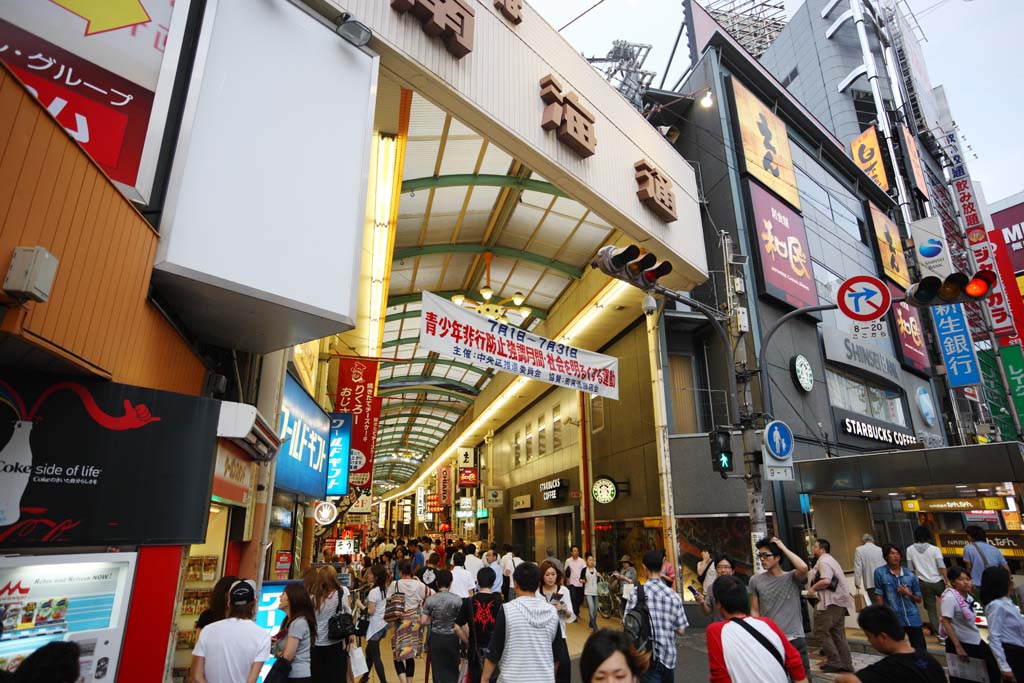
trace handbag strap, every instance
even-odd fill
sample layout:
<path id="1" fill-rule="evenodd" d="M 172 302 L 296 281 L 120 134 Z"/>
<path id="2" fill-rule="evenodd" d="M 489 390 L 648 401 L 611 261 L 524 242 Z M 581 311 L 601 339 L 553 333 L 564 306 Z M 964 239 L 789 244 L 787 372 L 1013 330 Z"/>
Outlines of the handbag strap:
<path id="1" fill-rule="evenodd" d="M 774 658 L 788 676 L 783 657 L 778 651 L 762 633 L 750 625 L 744 620 L 734 616 L 730 621 L 739 625 L 751 635 L 760 644 L 771 653 Z"/>
<path id="2" fill-rule="evenodd" d="M 335 615 L 337 615 L 341 612 L 342 604 L 342 596 L 341 591 L 335 591 L 337 598 L 337 603 L 336 608 Z"/>
<path id="3" fill-rule="evenodd" d="M 971 544 L 979 555 L 981 559 L 983 564 L 983 568 L 987 569 L 990 566 L 985 554 L 975 541 L 971 543 Z"/>

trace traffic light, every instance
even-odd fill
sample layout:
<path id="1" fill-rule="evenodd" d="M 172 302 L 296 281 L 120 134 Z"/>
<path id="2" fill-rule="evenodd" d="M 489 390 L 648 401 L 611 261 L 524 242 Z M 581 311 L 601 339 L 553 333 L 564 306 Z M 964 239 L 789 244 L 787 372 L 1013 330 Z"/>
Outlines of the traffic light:
<path id="1" fill-rule="evenodd" d="M 995 271 L 982 269 L 970 277 L 962 272 L 953 272 L 943 280 L 935 276 L 928 276 L 911 286 L 906 295 L 905 303 L 917 307 L 927 307 L 977 301 L 986 298 L 991 292 L 998 280 Z"/>
<path id="2" fill-rule="evenodd" d="M 601 248 L 591 263 L 592 267 L 601 269 L 607 275 L 626 282 L 646 291 L 650 290 L 657 284 L 659 279 L 672 272 L 672 264 L 667 261 L 659 261 L 654 254 L 641 250 L 637 245 L 629 245 L 625 247 L 617 247 L 609 245 Z"/>
<path id="3" fill-rule="evenodd" d="M 713 467 L 713 471 L 720 472 L 724 478 L 727 472 L 732 472 L 734 469 L 734 456 L 732 450 L 732 438 L 731 431 L 726 428 L 720 428 L 710 434 L 712 463 Z"/>

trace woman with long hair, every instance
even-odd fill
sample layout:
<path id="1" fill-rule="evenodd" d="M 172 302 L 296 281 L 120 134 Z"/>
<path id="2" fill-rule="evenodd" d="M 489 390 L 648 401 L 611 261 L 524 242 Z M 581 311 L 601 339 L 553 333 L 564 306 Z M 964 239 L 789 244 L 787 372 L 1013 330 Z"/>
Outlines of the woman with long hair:
<path id="1" fill-rule="evenodd" d="M 421 606 L 426 597 L 427 589 L 422 582 L 412 576 L 411 560 L 402 559 L 398 564 L 399 579 L 391 584 L 389 591 L 389 597 L 399 594 L 403 594 L 405 611 L 395 624 L 395 629 L 392 640 L 395 669 L 401 683 L 407 683 L 413 679 L 415 670 L 415 661 L 423 649 L 423 627 L 419 622 L 419 614 Z"/>
<path id="2" fill-rule="evenodd" d="M 999 681 L 1001 677 L 1000 671 L 990 647 L 982 638 L 976 624 L 972 592 L 973 586 L 970 574 L 963 568 L 955 567 L 948 570 L 947 576 L 952 586 L 944 592 L 941 599 L 940 618 L 941 625 L 940 634 L 947 635 L 945 647 L 947 653 L 956 655 L 964 662 L 971 658 L 980 659 L 986 663 L 989 681 Z M 950 683 L 967 683 L 965 679 L 950 676 Z"/>
<path id="3" fill-rule="evenodd" d="M 350 593 L 348 589 L 340 585 L 334 568 L 328 564 L 318 567 L 309 567 L 303 574 L 303 583 L 310 597 L 315 611 L 317 635 L 311 653 L 311 675 L 314 683 L 335 683 L 344 678 L 348 663 L 347 643 L 341 640 L 330 640 L 328 633 L 328 622 L 337 612 L 352 614 Z"/>
<path id="4" fill-rule="evenodd" d="M 613 681 L 617 683 L 638 683 L 649 667 L 650 653 L 639 653 L 628 640 L 623 632 L 605 628 L 598 631 L 588 638 L 581 655 L 579 665 L 583 683 L 607 683 Z"/>
<path id="5" fill-rule="evenodd" d="M 376 671 L 380 683 L 386 682 L 385 673 L 380 651 L 380 642 L 387 633 L 388 625 L 384 620 L 387 596 L 388 572 L 382 564 L 377 563 L 371 566 L 372 578 L 372 586 L 367 595 L 367 612 L 370 617 L 366 635 L 367 640 L 366 653 L 367 662 L 370 668 Z M 368 683 L 370 675 L 368 670 L 359 683 Z"/>
<path id="6" fill-rule="evenodd" d="M 232 585 L 239 580 L 236 576 L 226 576 L 217 581 L 212 591 L 207 607 L 199 616 L 196 623 L 196 629 L 199 630 L 211 624 L 226 618 L 228 611 L 228 593 Z"/>
<path id="7" fill-rule="evenodd" d="M 278 634 L 275 646 L 275 655 L 291 662 L 289 679 L 302 683 L 312 683 L 311 666 L 311 648 L 317 637 L 315 609 L 306 588 L 300 583 L 289 583 L 279 598 L 279 609 L 285 612 L 286 617 Z"/>
<path id="8" fill-rule="evenodd" d="M 558 665 L 556 672 L 556 683 L 569 683 L 571 676 L 571 664 L 566 639 L 566 624 L 576 620 L 568 590 L 562 584 L 562 574 L 553 562 L 546 560 L 540 564 L 541 582 L 540 595 L 556 608 L 559 618 L 559 625 L 560 641 L 557 646 L 556 661 Z"/>
<path id="9" fill-rule="evenodd" d="M 1024 683 L 1024 618 L 1019 609 L 1010 599 L 1014 584 L 1009 573 L 1002 565 L 983 569 L 980 599 L 985 606 L 990 646 L 1004 678 L 1008 678 L 1007 674 L 1011 674 L 1018 683 Z"/>

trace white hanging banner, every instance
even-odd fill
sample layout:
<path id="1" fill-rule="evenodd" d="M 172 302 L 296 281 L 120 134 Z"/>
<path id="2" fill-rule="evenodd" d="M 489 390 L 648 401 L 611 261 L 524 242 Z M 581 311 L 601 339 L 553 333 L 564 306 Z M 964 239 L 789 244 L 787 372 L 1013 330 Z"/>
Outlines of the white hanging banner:
<path id="1" fill-rule="evenodd" d="M 468 310 L 432 293 L 423 292 L 419 344 L 422 349 L 465 361 L 474 365 L 512 373 L 547 383 L 618 400 L 618 360 L 614 357 L 581 349 L 545 338 L 507 323 L 502 323 Z"/>

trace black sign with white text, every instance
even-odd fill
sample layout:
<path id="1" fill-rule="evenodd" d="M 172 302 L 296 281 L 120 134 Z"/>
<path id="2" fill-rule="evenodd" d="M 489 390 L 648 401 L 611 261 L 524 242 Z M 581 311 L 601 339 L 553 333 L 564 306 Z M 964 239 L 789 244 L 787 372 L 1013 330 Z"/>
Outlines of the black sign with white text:
<path id="1" fill-rule="evenodd" d="M 917 437 L 905 428 L 841 409 L 833 407 L 839 433 L 846 437 L 855 437 L 869 441 L 875 446 L 883 448 L 907 448 L 917 443 Z"/>

